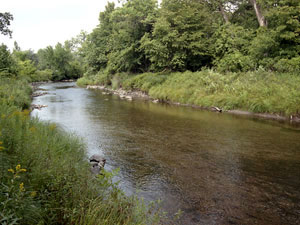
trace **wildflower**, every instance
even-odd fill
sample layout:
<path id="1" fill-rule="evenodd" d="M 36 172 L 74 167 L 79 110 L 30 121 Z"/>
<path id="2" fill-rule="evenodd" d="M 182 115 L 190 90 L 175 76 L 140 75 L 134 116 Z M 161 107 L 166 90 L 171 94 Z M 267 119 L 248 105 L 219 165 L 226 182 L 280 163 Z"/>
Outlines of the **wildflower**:
<path id="1" fill-rule="evenodd" d="M 21 167 L 21 165 L 19 163 L 16 167 L 16 171 L 19 171 Z"/>
<path id="2" fill-rule="evenodd" d="M 2 146 L 0 146 L 0 151 L 4 150 L 5 148 Z"/>
<path id="3" fill-rule="evenodd" d="M 25 190 L 23 181 L 21 184 L 20 182 L 19 188 L 21 192 L 24 192 Z"/>
<path id="4" fill-rule="evenodd" d="M 17 173 L 22 172 L 26 172 L 26 169 L 20 167 L 22 166 L 19 164 L 16 166 L 16 171 Z"/>
<path id="5" fill-rule="evenodd" d="M 19 178 L 19 176 L 20 178 L 19 173 L 24 172 L 28 171 L 27 170 L 23 168 L 22 169 L 20 164 L 19 163 L 16 167 L 16 171 L 13 169 L 8 169 L 8 172 L 10 172 L 14 174 L 14 178 Z"/>
<path id="6" fill-rule="evenodd" d="M 15 173 L 13 169 L 8 169 L 8 172 L 10 172 L 14 174 Z"/>

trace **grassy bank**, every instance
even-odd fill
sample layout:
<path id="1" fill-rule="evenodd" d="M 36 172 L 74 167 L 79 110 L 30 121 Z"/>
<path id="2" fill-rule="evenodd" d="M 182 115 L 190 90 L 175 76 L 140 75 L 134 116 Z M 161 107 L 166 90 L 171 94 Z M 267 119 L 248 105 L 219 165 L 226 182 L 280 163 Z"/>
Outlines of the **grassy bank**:
<path id="1" fill-rule="evenodd" d="M 159 219 L 156 213 L 147 211 L 145 206 L 134 197 L 126 197 L 112 181 L 112 174 L 108 173 L 96 179 L 90 174 L 85 152 L 85 146 L 78 138 L 63 131 L 54 124 L 42 122 L 35 118 L 30 118 L 29 111 L 25 109 L 29 106 L 31 90 L 26 82 L 21 80 L 1 79 L 0 84 L 0 172 L 1 176 L 0 185 L 0 224 L 157 224 Z"/>
<path id="2" fill-rule="evenodd" d="M 231 73 L 223 74 L 209 70 L 204 70 L 199 72 L 169 73 L 161 73 L 157 74 L 153 73 L 147 73 L 136 75 L 118 74 L 111 78 L 107 75 L 105 79 L 97 79 L 97 76 L 80 78 L 78 82 L 79 85 L 90 84 L 111 84 L 113 88 L 120 87 L 130 90 L 137 89 L 147 92 L 151 97 L 166 101 L 178 102 L 184 104 L 190 104 L 205 107 L 217 106 L 226 110 L 239 109 L 259 113 L 274 113 L 284 115 L 298 114 L 300 111 L 300 76 L 289 74 L 278 74 L 264 71 L 260 71 L 243 73 Z"/>

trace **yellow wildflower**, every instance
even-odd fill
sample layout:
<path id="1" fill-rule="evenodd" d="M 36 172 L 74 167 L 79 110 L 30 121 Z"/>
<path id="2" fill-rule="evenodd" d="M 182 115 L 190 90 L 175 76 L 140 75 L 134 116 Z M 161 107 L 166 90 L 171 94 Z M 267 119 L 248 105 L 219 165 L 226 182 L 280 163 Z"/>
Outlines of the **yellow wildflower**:
<path id="1" fill-rule="evenodd" d="M 21 165 L 19 163 L 16 167 L 16 171 L 19 171 L 21 167 Z"/>
<path id="2" fill-rule="evenodd" d="M 16 172 L 18 173 L 22 172 L 26 172 L 26 169 L 20 167 L 22 166 L 19 164 L 16 166 Z"/>
<path id="3" fill-rule="evenodd" d="M 15 173 L 13 169 L 8 169 L 8 172 L 10 172 L 14 174 Z"/>
<path id="4" fill-rule="evenodd" d="M 0 151 L 4 150 L 5 148 L 2 146 L 0 146 Z"/>
<path id="5" fill-rule="evenodd" d="M 24 185 L 23 181 L 21 184 L 20 182 L 19 188 L 21 192 L 25 191 Z"/>

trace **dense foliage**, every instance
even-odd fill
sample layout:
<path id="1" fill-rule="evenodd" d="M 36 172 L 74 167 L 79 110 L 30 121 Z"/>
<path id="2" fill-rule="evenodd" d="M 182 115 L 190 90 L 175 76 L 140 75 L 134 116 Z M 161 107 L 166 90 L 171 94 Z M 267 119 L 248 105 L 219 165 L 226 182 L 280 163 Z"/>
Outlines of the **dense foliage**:
<path id="1" fill-rule="evenodd" d="M 8 49 L 3 43 L 0 47 L 0 77 L 9 77 L 20 78 L 25 79 L 31 82 L 40 81 L 56 80 L 55 81 L 70 79 L 77 79 L 82 73 L 82 68 L 78 60 L 67 45 L 64 46 L 59 43 L 54 48 L 50 46 L 44 49 L 40 49 L 36 55 L 32 50 L 28 50 L 22 51 L 18 46 L 16 42 L 12 54 Z"/>
<path id="2" fill-rule="evenodd" d="M 207 67 L 226 72 L 253 71 L 260 68 L 271 71 L 289 72 L 298 73 L 300 69 L 300 2 L 296 0 L 281 0 L 277 1 L 271 0 L 258 1 L 254 0 L 216 0 L 212 1 L 198 0 L 163 0 L 159 8 L 156 1 L 142 0 L 127 0 L 122 7 L 116 8 L 112 2 L 108 4 L 105 11 L 101 13 L 99 18 L 100 24 L 87 36 L 87 40 L 80 49 L 87 69 L 86 75 L 96 75 L 100 70 L 110 74 L 121 72 L 170 71 L 183 71 L 188 70 L 197 71 Z"/>

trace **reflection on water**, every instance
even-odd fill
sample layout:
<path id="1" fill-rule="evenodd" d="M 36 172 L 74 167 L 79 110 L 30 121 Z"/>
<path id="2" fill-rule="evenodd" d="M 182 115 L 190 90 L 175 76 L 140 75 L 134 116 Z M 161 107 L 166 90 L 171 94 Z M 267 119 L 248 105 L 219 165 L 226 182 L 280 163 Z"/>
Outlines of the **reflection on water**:
<path id="1" fill-rule="evenodd" d="M 213 113 L 187 108 L 136 101 L 128 102 L 115 96 L 102 95 L 101 91 L 89 90 L 74 87 L 74 83 L 67 84 L 56 83 L 41 86 L 50 94 L 34 99 L 34 104 L 43 104 L 49 106 L 39 111 L 34 111 L 32 115 L 37 115 L 43 120 L 49 120 L 57 123 L 66 130 L 71 131 L 84 138 L 88 147 L 88 155 L 96 153 L 105 155 L 107 159 L 107 169 L 120 168 L 119 178 L 121 187 L 129 194 L 134 193 L 139 190 L 138 195 L 147 200 L 163 199 L 163 208 L 171 214 L 175 213 L 180 208 L 184 213 L 178 224 L 300 224 L 300 132 L 295 128 L 279 123 L 262 121 L 230 115 Z"/>

